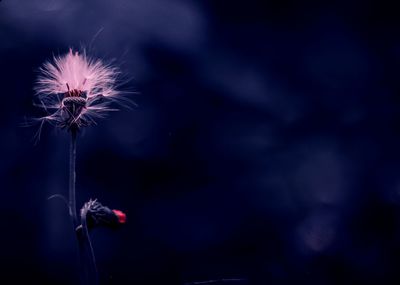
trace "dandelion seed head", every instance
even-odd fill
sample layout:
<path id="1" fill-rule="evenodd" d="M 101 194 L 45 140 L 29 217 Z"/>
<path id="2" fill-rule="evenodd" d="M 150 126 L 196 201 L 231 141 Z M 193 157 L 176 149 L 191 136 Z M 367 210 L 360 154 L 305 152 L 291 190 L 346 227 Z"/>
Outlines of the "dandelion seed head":
<path id="1" fill-rule="evenodd" d="M 71 49 L 68 53 L 62 56 L 55 56 L 52 60 L 45 62 L 40 69 L 40 73 L 35 87 L 36 97 L 39 102 L 38 106 L 46 111 L 48 114 L 38 120 L 51 122 L 58 127 L 69 129 L 78 129 L 95 123 L 95 119 L 104 117 L 107 112 L 116 110 L 110 108 L 110 104 L 118 100 L 121 93 L 116 89 L 118 78 L 120 73 L 117 68 L 105 63 L 99 59 L 94 59 L 87 56 L 85 51 L 80 53 Z"/>

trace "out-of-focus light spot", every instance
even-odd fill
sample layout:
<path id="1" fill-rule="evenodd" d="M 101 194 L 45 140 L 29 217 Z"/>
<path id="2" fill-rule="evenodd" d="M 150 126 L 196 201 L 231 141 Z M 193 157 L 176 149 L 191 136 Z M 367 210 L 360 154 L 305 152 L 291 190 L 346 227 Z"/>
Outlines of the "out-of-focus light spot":
<path id="1" fill-rule="evenodd" d="M 321 252 L 327 249 L 333 242 L 335 238 L 336 234 L 336 229 L 334 216 L 331 214 L 316 212 L 305 219 L 301 224 L 298 230 L 298 234 L 302 243 L 306 248 L 315 252 Z"/>

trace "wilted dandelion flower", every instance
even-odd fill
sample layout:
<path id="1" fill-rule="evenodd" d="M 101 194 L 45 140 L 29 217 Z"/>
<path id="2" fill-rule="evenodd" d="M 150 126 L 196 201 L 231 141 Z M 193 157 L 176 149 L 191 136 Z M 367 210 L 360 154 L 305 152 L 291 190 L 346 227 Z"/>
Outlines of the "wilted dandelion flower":
<path id="1" fill-rule="evenodd" d="M 39 119 L 43 122 L 47 121 L 61 128 L 69 130 L 76 129 L 93 124 L 96 118 L 102 118 L 109 111 L 116 110 L 109 107 L 110 103 L 116 100 L 121 96 L 120 92 L 116 90 L 117 80 L 120 73 L 117 68 L 102 62 L 101 60 L 88 57 L 85 52 L 79 53 L 70 49 L 68 53 L 45 63 L 40 69 L 40 74 L 35 87 L 36 95 L 39 101 L 38 106 L 44 109 L 47 113 L 47 115 Z"/>

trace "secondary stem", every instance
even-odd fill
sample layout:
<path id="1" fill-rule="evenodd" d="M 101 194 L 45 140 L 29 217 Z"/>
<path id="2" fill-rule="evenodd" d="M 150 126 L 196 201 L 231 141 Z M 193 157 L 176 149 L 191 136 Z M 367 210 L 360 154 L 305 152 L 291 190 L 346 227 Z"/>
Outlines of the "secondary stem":
<path id="1" fill-rule="evenodd" d="M 79 242 L 80 240 L 80 245 L 84 245 L 86 249 L 86 250 L 87 266 L 89 280 L 89 284 L 97 285 L 98 283 L 98 273 L 94 253 L 89 234 L 87 223 L 87 213 L 88 209 L 84 206 L 82 210 L 81 217 L 81 221 L 82 229 L 81 234 L 78 238 Z"/>

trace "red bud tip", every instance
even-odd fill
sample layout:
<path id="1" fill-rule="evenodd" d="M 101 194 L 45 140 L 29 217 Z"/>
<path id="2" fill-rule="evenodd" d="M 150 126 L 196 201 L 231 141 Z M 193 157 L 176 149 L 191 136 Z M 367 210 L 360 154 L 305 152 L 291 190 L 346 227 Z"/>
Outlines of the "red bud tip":
<path id="1" fill-rule="evenodd" d="M 122 224 L 126 223 L 126 214 L 119 210 L 112 210 L 117 217 L 120 224 Z"/>

